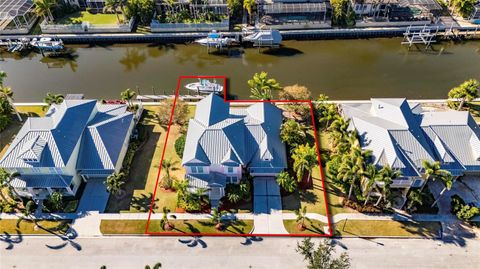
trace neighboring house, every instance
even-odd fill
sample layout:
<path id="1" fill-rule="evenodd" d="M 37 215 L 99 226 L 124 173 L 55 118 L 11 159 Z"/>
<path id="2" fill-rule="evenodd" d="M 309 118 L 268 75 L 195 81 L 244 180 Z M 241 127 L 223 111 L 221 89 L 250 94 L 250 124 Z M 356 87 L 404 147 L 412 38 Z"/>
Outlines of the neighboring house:
<path id="1" fill-rule="evenodd" d="M 28 33 L 36 21 L 38 17 L 34 11 L 34 5 L 32 0 L 0 0 L 0 34 L 28 34 Z"/>
<path id="2" fill-rule="evenodd" d="M 473 22 L 471 23 L 480 24 L 480 2 L 476 4 L 473 11 L 472 12 L 471 17 L 470 15 L 470 20 Z"/>
<path id="3" fill-rule="evenodd" d="M 400 170 L 402 174 L 401 178 L 395 179 L 390 187 L 402 189 L 404 194 L 412 187 L 421 187 L 424 183 L 422 160 L 433 162 L 438 160 L 441 164 L 441 168 L 449 171 L 455 176 L 460 176 L 464 174 L 480 174 L 480 130 L 470 113 L 466 111 L 424 111 L 419 103 L 407 103 L 406 99 L 378 99 L 372 98 L 370 103 L 340 104 L 343 116 L 351 120 L 350 127 L 356 129 L 359 136 L 361 147 L 366 150 L 371 150 L 373 154 L 371 162 L 380 168 L 388 165 L 394 169 Z"/>
<path id="4" fill-rule="evenodd" d="M 357 25 L 358 27 L 381 25 L 385 26 L 406 25 L 421 25 L 433 23 L 440 14 L 442 9 L 436 0 L 351 0 L 352 7 L 357 17 Z"/>
<path id="5" fill-rule="evenodd" d="M 99 103 L 95 100 L 65 100 L 62 104 L 51 106 L 45 117 L 31 117 L 27 119 L 0 161 L 0 166 L 12 173 L 16 171 L 20 175 L 13 179 L 11 184 L 21 196 L 30 197 L 34 199 L 45 199 L 54 191 L 60 191 L 65 195 L 75 195 L 82 181 L 86 181 L 90 178 L 105 178 L 109 175 L 120 170 L 128 145 L 131 132 L 134 126 L 134 115 L 127 111 L 127 106 L 122 104 L 118 105 L 104 104 Z"/>
<path id="6" fill-rule="evenodd" d="M 331 9 L 330 2 L 326 0 L 257 0 L 260 16 L 260 21 L 269 27 L 277 29 L 297 29 L 320 28 L 327 28 L 331 27 Z"/>
<path id="7" fill-rule="evenodd" d="M 186 171 L 186 177 L 190 182 L 190 190 L 201 188 L 207 188 L 213 207 L 225 194 L 226 183 L 238 184 L 243 175 L 244 171 L 248 171 L 252 176 L 276 176 L 287 167 L 286 149 L 280 138 L 280 128 L 283 119 L 281 110 L 273 104 L 266 102 L 258 103 L 246 108 L 232 108 L 219 96 L 212 94 L 197 103 L 195 116 L 189 123 L 182 163 Z"/>

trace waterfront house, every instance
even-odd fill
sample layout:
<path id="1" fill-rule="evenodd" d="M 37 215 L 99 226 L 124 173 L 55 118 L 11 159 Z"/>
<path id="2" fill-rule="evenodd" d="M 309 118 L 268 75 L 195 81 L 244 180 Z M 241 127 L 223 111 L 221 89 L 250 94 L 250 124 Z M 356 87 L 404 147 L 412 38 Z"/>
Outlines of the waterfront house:
<path id="1" fill-rule="evenodd" d="M 228 31 L 230 26 L 229 21 L 229 14 L 228 5 L 226 0 L 212 0 L 198 1 L 180 0 L 172 3 L 162 0 L 156 0 L 156 12 L 150 26 L 152 32 L 195 32 L 197 31 L 206 32 L 214 30 L 223 31 Z"/>
<path id="2" fill-rule="evenodd" d="M 442 9 L 436 0 L 351 0 L 351 4 L 356 15 L 357 20 L 355 26 L 360 27 L 391 26 L 397 26 L 424 25 L 434 23 L 439 15 Z"/>
<path id="3" fill-rule="evenodd" d="M 330 2 L 325 0 L 257 0 L 260 22 L 267 25 L 269 28 L 280 29 L 303 29 L 326 28 L 331 28 L 331 9 Z"/>
<path id="4" fill-rule="evenodd" d="M 349 126 L 357 131 L 361 147 L 366 150 L 371 150 L 373 154 L 371 162 L 378 167 L 389 166 L 400 171 L 403 176 L 393 181 L 391 187 L 398 189 L 405 195 L 411 187 L 421 187 L 424 183 L 422 161 L 426 160 L 430 162 L 439 161 L 442 169 L 448 170 L 456 177 L 466 174 L 480 174 L 480 130 L 473 118 L 468 111 L 442 111 L 424 110 L 420 104 L 409 102 L 405 99 L 395 98 L 377 99 L 372 97 L 371 102 L 342 104 L 340 106 L 343 116 L 351 120 Z"/>
<path id="5" fill-rule="evenodd" d="M 226 184 L 238 184 L 245 172 L 254 177 L 274 177 L 287 168 L 287 160 L 285 146 L 280 138 L 280 128 L 283 119 L 281 110 L 273 104 L 267 102 L 257 103 L 248 107 L 233 108 L 220 97 L 211 93 L 209 96 L 197 103 L 195 117 L 189 121 L 185 147 L 182 163 L 186 171 L 186 177 L 189 181 L 189 189 L 193 191 L 198 188 L 206 188 L 213 206 L 218 205 L 218 200 L 224 196 Z"/>
<path id="6" fill-rule="evenodd" d="M 32 0 L 0 0 L 0 34 L 28 34 L 31 29 L 35 23 L 38 17 L 34 11 L 34 5 Z"/>
<path id="7" fill-rule="evenodd" d="M 65 100 L 60 104 L 51 106 L 44 117 L 31 117 L 27 119 L 0 161 L 0 166 L 12 173 L 19 173 L 17 177 L 12 180 L 11 184 L 21 196 L 30 197 L 34 199 L 46 199 L 53 191 L 60 191 L 67 196 L 75 195 L 82 181 L 88 182 L 90 178 L 105 178 L 109 175 L 120 170 L 129 142 L 131 132 L 134 126 L 134 115 L 127 111 L 127 106 L 123 104 L 102 104 L 94 100 Z"/>

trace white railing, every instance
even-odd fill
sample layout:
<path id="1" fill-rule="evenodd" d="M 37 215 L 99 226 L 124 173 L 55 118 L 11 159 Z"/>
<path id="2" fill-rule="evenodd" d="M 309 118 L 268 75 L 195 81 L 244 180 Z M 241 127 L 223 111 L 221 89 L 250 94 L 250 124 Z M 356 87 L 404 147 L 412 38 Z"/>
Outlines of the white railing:
<path id="1" fill-rule="evenodd" d="M 122 24 L 92 24 L 88 22 L 83 22 L 80 24 L 50 24 L 43 22 L 40 25 L 43 33 L 51 34 L 70 33 L 101 33 L 108 32 L 106 33 L 127 32 L 131 32 L 134 24 L 134 19 L 132 18 L 128 23 Z"/>
<path id="2" fill-rule="evenodd" d="M 161 23 L 156 20 L 152 20 L 151 25 L 151 32 L 208 32 L 212 30 L 227 31 L 229 30 L 229 20 L 225 19 L 220 22 L 210 23 Z"/>
<path id="3" fill-rule="evenodd" d="M 410 187 L 413 182 L 413 180 L 409 179 L 395 179 L 390 186 L 391 187 Z"/>

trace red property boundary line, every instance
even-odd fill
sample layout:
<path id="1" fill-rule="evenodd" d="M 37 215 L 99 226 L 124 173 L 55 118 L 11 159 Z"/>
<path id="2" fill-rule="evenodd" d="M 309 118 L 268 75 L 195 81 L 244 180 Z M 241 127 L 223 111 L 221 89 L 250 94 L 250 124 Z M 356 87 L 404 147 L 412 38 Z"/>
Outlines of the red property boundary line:
<path id="1" fill-rule="evenodd" d="M 178 79 L 173 106 L 171 112 L 160 163 L 159 166 L 154 192 L 152 198 L 147 222 L 145 232 L 146 235 L 176 236 L 204 236 L 249 237 L 253 236 L 268 237 L 277 236 L 286 237 L 333 237 L 333 232 L 330 217 L 326 192 L 324 174 L 321 163 L 320 151 L 316 125 L 312 100 L 268 100 L 270 101 L 262 100 L 227 100 L 228 93 L 227 90 L 227 80 L 226 76 L 180 76 Z M 162 165 L 166 149 L 173 117 L 181 85 L 182 79 L 212 79 L 223 80 L 224 94 L 224 101 L 228 103 L 257 103 L 261 102 L 282 103 L 304 103 L 309 105 L 314 133 L 317 157 L 322 185 L 326 210 L 327 223 L 329 228 L 329 234 L 300 234 L 302 233 L 294 234 L 230 234 L 208 233 L 189 233 L 167 232 L 149 232 L 149 226 L 158 187 L 161 173 Z"/>

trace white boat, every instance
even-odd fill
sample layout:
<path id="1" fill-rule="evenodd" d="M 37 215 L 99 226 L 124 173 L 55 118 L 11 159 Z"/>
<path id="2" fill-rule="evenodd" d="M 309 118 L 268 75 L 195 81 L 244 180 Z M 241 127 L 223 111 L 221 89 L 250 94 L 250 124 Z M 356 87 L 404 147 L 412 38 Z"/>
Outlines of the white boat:
<path id="1" fill-rule="evenodd" d="M 218 33 L 214 30 L 208 34 L 207 37 L 195 40 L 195 43 L 205 46 L 219 48 L 231 46 L 237 40 L 233 39 L 235 38 L 223 37 L 221 33 Z"/>
<path id="2" fill-rule="evenodd" d="M 198 82 L 190 83 L 185 86 L 186 89 L 205 93 L 218 93 L 223 91 L 223 86 L 215 82 L 217 81 L 215 79 L 214 82 L 212 82 L 206 79 L 199 79 L 199 81 Z"/>
<path id="3" fill-rule="evenodd" d="M 35 38 L 34 37 L 30 43 L 30 45 L 43 51 L 56 51 L 63 50 L 64 48 L 63 41 L 60 39 L 47 37 L 43 37 L 39 39 Z"/>
<path id="4" fill-rule="evenodd" d="M 254 46 L 279 46 L 282 40 L 282 37 L 279 31 L 270 29 L 271 30 L 265 30 L 255 29 L 254 28 L 253 33 L 249 33 L 243 37 L 243 41 L 250 42 L 252 42 Z"/>

